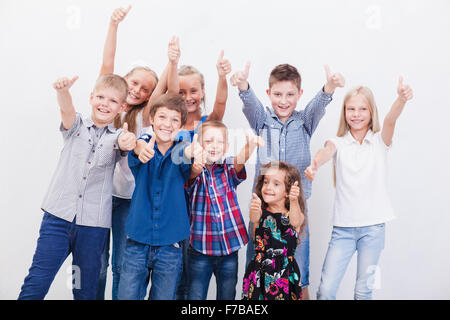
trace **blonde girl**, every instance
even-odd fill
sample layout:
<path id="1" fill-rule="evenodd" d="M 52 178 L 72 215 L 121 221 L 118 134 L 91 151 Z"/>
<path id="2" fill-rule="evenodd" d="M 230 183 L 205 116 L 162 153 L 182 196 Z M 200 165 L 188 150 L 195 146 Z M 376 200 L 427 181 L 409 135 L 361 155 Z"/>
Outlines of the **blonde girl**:
<path id="1" fill-rule="evenodd" d="M 124 77 L 128 85 L 128 92 L 126 100 L 127 106 L 124 112 L 115 118 L 114 122 L 115 128 L 120 128 L 126 123 L 129 131 L 133 132 L 138 137 L 150 126 L 149 117 L 150 103 L 167 91 L 167 75 L 169 71 L 170 61 L 159 81 L 156 73 L 148 67 L 138 66 L 129 71 Z M 117 295 L 122 261 L 122 257 L 126 242 L 125 223 L 128 216 L 131 198 L 135 187 L 134 179 L 128 165 L 128 160 L 125 156 L 116 166 L 114 174 L 112 223 L 112 238 L 113 242 L 112 255 L 112 270 L 113 276 L 112 299 L 117 301 Z M 103 58 L 100 75 L 114 73 L 115 56 L 117 44 L 117 33 L 119 24 L 131 10 L 131 5 L 126 9 L 121 8 L 115 9 L 111 17 L 103 53 Z M 104 299 L 107 269 L 109 257 L 109 240 L 102 258 L 102 270 L 99 281 L 98 299 Z M 171 42 L 169 46 L 169 57 L 170 55 Z"/>
<path id="2" fill-rule="evenodd" d="M 403 80 L 400 76 L 397 90 L 398 96 L 384 120 L 382 128 L 378 119 L 378 113 L 373 94 L 369 88 L 362 86 L 355 87 L 348 92 L 344 99 L 337 137 L 326 142 L 324 147 L 317 152 L 311 164 L 305 171 L 306 177 L 313 182 L 317 169 L 332 158 L 335 168 L 335 179 L 336 193 L 335 197 L 332 234 L 322 271 L 320 286 L 317 295 L 317 299 L 335 299 L 341 281 L 349 262 L 355 251 L 358 252 L 357 263 L 357 272 L 354 299 L 372 299 L 373 282 L 381 252 L 384 248 L 385 236 L 385 223 L 393 219 L 394 215 L 387 191 L 387 155 L 391 145 L 396 123 L 406 104 L 413 96 L 411 88 L 403 84 Z"/>

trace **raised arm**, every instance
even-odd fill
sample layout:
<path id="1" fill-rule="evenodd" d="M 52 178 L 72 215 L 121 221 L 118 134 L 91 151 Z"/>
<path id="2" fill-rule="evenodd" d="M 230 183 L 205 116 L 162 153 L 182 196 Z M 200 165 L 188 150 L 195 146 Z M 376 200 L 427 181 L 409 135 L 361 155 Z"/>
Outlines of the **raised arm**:
<path id="1" fill-rule="evenodd" d="M 72 102 L 72 98 L 69 90 L 74 83 L 78 78 L 78 76 L 71 79 L 65 78 L 61 78 L 56 81 L 53 86 L 57 93 L 57 98 L 58 104 L 60 108 L 62 122 L 64 129 L 68 130 L 72 127 L 75 122 L 76 118 L 76 111 L 74 106 Z"/>
<path id="2" fill-rule="evenodd" d="M 387 146 L 391 145 L 397 119 L 398 119 L 401 114 L 406 103 L 413 98 L 413 92 L 409 85 L 403 85 L 403 78 L 399 77 L 398 87 L 397 90 L 398 96 L 384 120 L 381 136 L 384 142 Z"/>
<path id="3" fill-rule="evenodd" d="M 105 74 L 114 73 L 114 66 L 115 56 L 117 44 L 117 32 L 119 23 L 123 20 L 130 10 L 131 8 L 131 4 L 127 9 L 119 8 L 114 10 L 113 14 L 112 14 L 105 43 L 104 47 L 102 64 L 100 72 L 100 76 Z"/>
<path id="4" fill-rule="evenodd" d="M 255 135 L 251 137 L 250 138 L 247 132 L 246 135 L 246 145 L 244 146 L 236 157 L 234 157 L 234 165 L 236 172 L 239 172 L 244 168 L 245 164 L 248 160 L 256 148 L 264 146 L 264 140 L 262 137 Z"/>
<path id="5" fill-rule="evenodd" d="M 298 185 L 299 183 L 297 180 L 291 187 L 289 194 L 290 207 L 289 212 L 289 220 L 291 225 L 298 231 L 300 231 L 300 228 L 304 220 L 305 216 L 300 207 L 299 201 L 300 193 L 300 189 Z"/>
<path id="6" fill-rule="evenodd" d="M 304 172 L 307 179 L 312 182 L 314 180 L 316 172 L 317 172 L 318 168 L 330 160 L 334 155 L 336 151 L 336 148 L 333 142 L 329 141 L 327 141 L 324 148 L 320 149 L 319 150 L 316 154 L 311 164 L 306 169 Z"/>
<path id="7" fill-rule="evenodd" d="M 209 115 L 207 120 L 217 120 L 221 121 L 223 118 L 225 112 L 228 95 L 228 85 L 226 76 L 231 72 L 231 65 L 228 59 L 224 59 L 224 52 L 225 51 L 221 50 L 216 66 L 218 71 L 218 82 L 215 101 L 213 110 L 211 114 Z"/>

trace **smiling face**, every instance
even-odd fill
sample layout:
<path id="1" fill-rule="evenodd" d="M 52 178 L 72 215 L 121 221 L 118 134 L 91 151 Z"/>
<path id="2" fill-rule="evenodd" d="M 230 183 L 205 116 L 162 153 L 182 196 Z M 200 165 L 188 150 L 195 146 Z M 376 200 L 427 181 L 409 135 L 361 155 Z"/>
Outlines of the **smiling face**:
<path id="1" fill-rule="evenodd" d="M 163 106 L 157 109 L 154 116 L 150 116 L 150 121 L 153 127 L 153 130 L 156 136 L 156 141 L 161 144 L 162 143 L 167 143 L 173 141 L 180 130 L 182 123 L 181 115 L 179 111 L 173 110 Z"/>
<path id="2" fill-rule="evenodd" d="M 125 78 L 129 88 L 126 103 L 132 106 L 139 105 L 149 100 L 150 96 L 154 89 L 156 85 L 157 81 L 153 74 L 149 71 L 144 69 L 136 69 L 127 76 Z"/>
<path id="3" fill-rule="evenodd" d="M 261 189 L 261 194 L 264 201 L 269 207 L 274 206 L 280 207 L 284 207 L 285 201 L 288 196 L 286 189 L 285 180 L 286 176 L 286 172 L 277 168 L 269 168 L 265 173 L 264 178 Z"/>
<path id="4" fill-rule="evenodd" d="M 104 88 L 100 87 L 96 89 L 91 94 L 90 99 L 90 103 L 92 107 L 92 118 L 96 126 L 101 127 L 112 123 L 117 114 L 121 112 L 125 109 L 125 98 L 123 94 L 118 90 L 114 88 Z"/>
<path id="5" fill-rule="evenodd" d="M 356 94 L 348 99 L 345 104 L 345 118 L 348 125 L 351 131 L 367 131 L 370 125 L 372 117 L 367 99 L 361 94 Z"/>
<path id="6" fill-rule="evenodd" d="M 202 131 L 201 140 L 201 144 L 206 153 L 206 157 L 207 163 L 213 163 L 219 161 L 223 156 L 226 152 L 228 147 L 227 139 L 227 135 L 224 128 L 211 127 L 207 127 Z"/>
<path id="7" fill-rule="evenodd" d="M 267 93 L 270 99 L 272 107 L 275 113 L 284 124 L 291 115 L 292 115 L 303 92 L 300 88 L 299 90 L 297 86 L 293 81 L 286 80 L 288 81 L 280 81 L 273 83 L 270 89 L 267 90 Z"/>
<path id="8" fill-rule="evenodd" d="M 179 76 L 179 82 L 180 88 L 179 93 L 185 101 L 188 113 L 195 113 L 200 111 L 200 106 L 203 99 L 205 95 L 204 89 L 202 86 L 199 75 L 194 73 L 195 74 L 183 75 Z"/>

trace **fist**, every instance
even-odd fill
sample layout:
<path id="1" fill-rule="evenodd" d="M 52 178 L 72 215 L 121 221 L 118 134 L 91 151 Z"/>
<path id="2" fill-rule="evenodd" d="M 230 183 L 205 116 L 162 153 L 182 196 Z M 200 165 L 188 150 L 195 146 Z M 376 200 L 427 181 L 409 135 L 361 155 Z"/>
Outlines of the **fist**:
<path id="1" fill-rule="evenodd" d="M 133 150 L 136 146 L 136 137 L 134 133 L 128 131 L 128 124 L 124 123 L 123 127 L 123 131 L 119 137 L 118 141 L 120 149 L 124 151 L 128 151 Z"/>
<path id="2" fill-rule="evenodd" d="M 180 51 L 179 38 L 175 36 L 173 36 L 168 46 L 168 57 L 170 62 L 176 64 L 178 64 L 179 59 L 181 54 Z"/>
<path id="3" fill-rule="evenodd" d="M 345 85 L 345 80 L 343 76 L 339 73 L 332 73 L 328 65 L 325 65 L 324 68 L 325 68 L 326 76 L 327 81 L 325 87 L 325 91 L 330 94 L 334 92 L 334 90 L 338 87 L 344 87 Z"/>
<path id="4" fill-rule="evenodd" d="M 231 65 L 229 61 L 230 60 L 224 59 L 224 52 L 222 49 L 216 65 L 218 71 L 219 77 L 224 77 L 230 73 L 231 71 Z"/>
<path id="5" fill-rule="evenodd" d="M 246 136 L 247 144 L 253 147 L 253 146 L 258 147 L 263 147 L 265 143 L 263 138 L 262 137 L 257 135 L 251 135 L 250 137 L 248 133 L 246 133 Z"/>
<path id="6" fill-rule="evenodd" d="M 73 77 L 75 78 L 70 79 L 65 77 L 63 78 L 58 79 L 53 85 L 54 89 L 58 91 L 68 91 L 78 78 L 78 76 Z"/>
<path id="7" fill-rule="evenodd" d="M 250 207 L 250 214 L 260 216 L 262 213 L 262 202 L 260 198 L 258 197 L 256 193 L 253 193 L 251 202 Z"/>
<path id="8" fill-rule="evenodd" d="M 242 71 L 238 71 L 231 76 L 230 81 L 230 82 L 232 86 L 236 86 L 241 90 L 248 90 L 248 81 L 247 81 L 249 73 L 250 66 L 250 62 L 247 62 L 244 70 Z"/>
<path id="9" fill-rule="evenodd" d="M 149 142 L 149 144 L 148 142 L 140 153 L 138 157 L 138 158 L 142 163 L 146 163 L 152 159 L 155 153 L 154 149 L 155 143 L 155 139 L 156 135 L 154 133 L 152 137 Z"/>
<path id="10" fill-rule="evenodd" d="M 119 8 L 114 10 L 112 15 L 111 18 L 111 23 L 115 24 L 113 25 L 118 25 L 126 16 L 131 9 L 131 5 L 129 5 L 127 9 Z"/>
<path id="11" fill-rule="evenodd" d="M 315 175 L 317 171 L 317 161 L 315 160 L 313 160 L 312 164 L 306 168 L 306 170 L 304 172 L 307 179 L 312 182 L 314 179 Z"/>
<path id="12" fill-rule="evenodd" d="M 291 186 L 289 194 L 289 197 L 291 201 L 298 201 L 298 199 L 300 195 L 300 190 L 299 183 L 298 181 L 294 181 L 296 182 Z"/>
<path id="13" fill-rule="evenodd" d="M 399 79 L 397 91 L 399 97 L 402 101 L 406 103 L 407 101 L 412 99 L 413 97 L 413 92 L 409 85 L 404 85 L 403 82 L 403 77 L 400 76 Z"/>

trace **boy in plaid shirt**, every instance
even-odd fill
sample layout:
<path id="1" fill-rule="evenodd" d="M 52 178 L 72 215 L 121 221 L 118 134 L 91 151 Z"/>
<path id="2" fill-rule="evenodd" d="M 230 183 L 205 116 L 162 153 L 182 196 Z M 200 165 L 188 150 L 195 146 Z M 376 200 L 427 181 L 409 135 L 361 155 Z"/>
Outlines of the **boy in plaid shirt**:
<path id="1" fill-rule="evenodd" d="M 245 163 L 256 148 L 263 145 L 263 140 L 258 136 L 247 137 L 247 143 L 237 156 L 222 159 L 228 148 L 227 135 L 227 128 L 221 121 L 207 121 L 200 126 L 198 135 L 194 136 L 195 159 L 192 167 L 191 176 L 186 186 L 189 195 L 191 234 L 190 245 L 188 251 L 188 271 L 190 275 L 188 300 L 206 300 L 211 275 L 214 273 L 217 283 L 217 300 L 234 300 L 236 293 L 236 289 L 238 269 L 238 250 L 246 245 L 249 239 L 245 225 L 237 200 L 236 186 L 246 179 Z"/>

